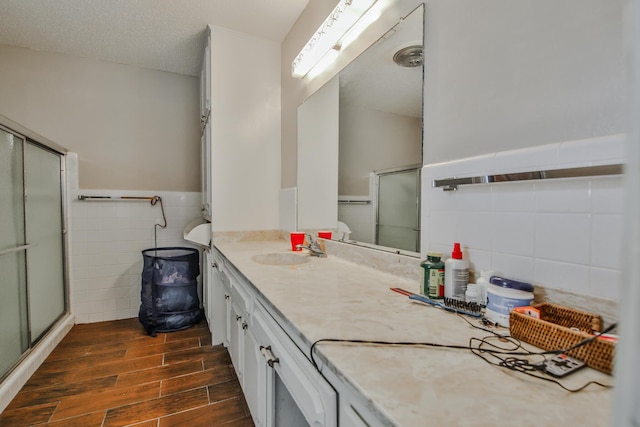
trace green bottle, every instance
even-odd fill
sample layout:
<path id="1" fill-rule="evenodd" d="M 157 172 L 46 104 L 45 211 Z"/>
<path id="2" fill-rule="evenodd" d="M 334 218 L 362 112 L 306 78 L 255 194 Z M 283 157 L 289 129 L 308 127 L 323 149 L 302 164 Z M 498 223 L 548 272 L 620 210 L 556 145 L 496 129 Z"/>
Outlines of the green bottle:
<path id="1" fill-rule="evenodd" d="M 427 252 L 427 258 L 421 262 L 422 272 L 422 278 L 420 286 L 420 293 L 432 299 L 439 299 L 444 297 L 444 263 L 441 261 L 442 253 L 438 252 Z"/>

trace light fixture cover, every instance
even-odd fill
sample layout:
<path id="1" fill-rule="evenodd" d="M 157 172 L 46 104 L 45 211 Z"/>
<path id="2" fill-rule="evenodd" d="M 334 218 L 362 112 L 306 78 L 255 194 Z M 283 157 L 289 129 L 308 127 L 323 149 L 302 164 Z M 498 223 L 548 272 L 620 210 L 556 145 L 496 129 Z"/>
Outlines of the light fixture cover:
<path id="1" fill-rule="evenodd" d="M 306 44 L 293 61 L 291 67 L 292 77 L 303 78 L 320 60 L 324 56 L 332 49 L 340 50 L 340 40 L 371 7 L 378 0 L 341 0 Z"/>

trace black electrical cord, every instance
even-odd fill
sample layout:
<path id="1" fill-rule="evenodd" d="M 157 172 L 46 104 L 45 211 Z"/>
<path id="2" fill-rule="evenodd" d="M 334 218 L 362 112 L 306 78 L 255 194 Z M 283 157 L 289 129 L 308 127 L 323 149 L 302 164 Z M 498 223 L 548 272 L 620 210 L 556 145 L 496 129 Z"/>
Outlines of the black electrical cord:
<path id="1" fill-rule="evenodd" d="M 483 349 L 482 345 L 487 343 L 486 339 L 482 339 L 472 338 L 470 341 L 469 348 L 472 353 L 491 365 L 500 367 L 527 375 L 545 381 L 554 383 L 563 389 L 572 393 L 581 391 L 593 384 L 605 388 L 611 388 L 611 385 L 603 384 L 597 381 L 590 381 L 575 390 L 567 387 L 557 380 L 553 378 L 546 376 L 537 375 L 538 372 L 545 372 L 544 365 L 545 367 L 546 358 L 541 363 L 531 363 L 528 359 L 510 356 L 508 357 L 502 357 L 498 354 L 494 352 L 490 353 Z M 480 341 L 479 347 L 474 347 L 471 342 L 474 339 Z M 546 352 L 538 353 L 530 352 L 530 355 L 537 356 L 542 355 Z M 498 361 L 491 361 L 488 356 L 495 358 Z M 490 344 L 494 347 L 496 345 Z M 506 351 L 504 354 L 508 354 Z"/>
<path id="2" fill-rule="evenodd" d="M 566 387 L 558 381 L 549 377 L 535 375 L 534 372 L 544 370 L 545 355 L 563 354 L 574 349 L 588 344 L 602 335 L 617 327 L 617 322 L 611 325 L 603 331 L 578 343 L 565 349 L 537 352 L 527 351 L 520 341 L 510 336 L 503 336 L 491 330 L 474 325 L 461 315 L 457 315 L 474 328 L 491 333 L 493 336 L 482 339 L 471 337 L 468 345 L 451 345 L 428 342 L 401 342 L 378 340 L 325 338 L 314 341 L 310 348 L 310 360 L 318 372 L 324 377 L 320 368 L 314 357 L 315 348 L 319 343 L 326 342 L 372 345 L 444 348 L 459 350 L 469 350 L 473 354 L 479 357 L 489 364 L 525 374 L 542 380 L 555 383 L 565 390 L 571 392 L 579 392 L 592 384 L 607 388 L 613 387 L 593 380 L 576 389 L 571 389 Z M 520 359 L 513 356 L 543 356 L 544 362 L 534 364 L 525 359 Z M 498 339 L 505 343 L 512 344 L 515 348 L 504 348 L 490 342 L 489 339 Z M 486 354 L 495 358 L 500 362 L 494 362 L 485 357 Z M 479 341 L 478 348 L 472 345 L 474 341 Z M 490 348 L 482 348 L 483 345 L 492 347 Z M 509 356 L 504 358 L 500 356 Z"/>
<path id="3" fill-rule="evenodd" d="M 324 342 L 349 343 L 358 344 L 377 345 L 400 346 L 420 346 L 440 348 L 461 349 L 468 350 L 469 346 L 459 345 L 448 345 L 435 343 L 421 342 L 403 342 L 381 341 L 371 340 L 349 339 L 342 339 L 326 338 L 317 340 L 310 346 L 310 358 L 315 368 L 320 371 L 317 363 L 314 357 L 314 350 L 317 344 Z"/>

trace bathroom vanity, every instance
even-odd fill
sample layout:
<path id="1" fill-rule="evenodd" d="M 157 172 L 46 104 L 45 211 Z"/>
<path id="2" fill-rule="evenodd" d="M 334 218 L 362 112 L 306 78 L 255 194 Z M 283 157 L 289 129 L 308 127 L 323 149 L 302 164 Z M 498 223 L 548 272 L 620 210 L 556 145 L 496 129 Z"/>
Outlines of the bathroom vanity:
<path id="1" fill-rule="evenodd" d="M 580 393 L 569 393 L 555 384 L 491 366 L 468 350 L 443 349 L 424 346 L 401 346 L 327 342 L 318 343 L 312 354 L 319 368 L 314 367 L 310 351 L 314 342 L 321 338 L 468 345 L 470 338 L 482 338 L 490 334 L 473 328 L 462 318 L 439 309 L 420 304 L 390 290 L 393 286 L 417 293 L 419 283 L 344 260 L 329 252 L 328 258 L 315 258 L 303 253 L 292 253 L 286 240 L 250 240 L 217 238 L 208 263 L 209 284 L 206 288 L 205 302 L 214 342 L 226 345 L 256 425 L 370 426 L 515 425 L 566 425 L 599 426 L 608 424 L 610 392 L 593 384 Z M 591 380 L 611 385 L 612 377 L 590 369 L 584 369 L 563 380 L 565 387 L 576 388 Z"/>

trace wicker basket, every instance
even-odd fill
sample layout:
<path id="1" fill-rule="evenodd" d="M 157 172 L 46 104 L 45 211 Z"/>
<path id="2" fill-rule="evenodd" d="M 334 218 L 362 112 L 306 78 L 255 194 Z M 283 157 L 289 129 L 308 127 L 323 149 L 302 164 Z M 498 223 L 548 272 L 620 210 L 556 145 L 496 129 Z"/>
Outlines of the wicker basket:
<path id="1" fill-rule="evenodd" d="M 602 331 L 602 318 L 597 315 L 549 303 L 533 305 L 540 311 L 540 319 L 535 318 L 512 311 L 510 315 L 510 332 L 513 337 L 546 350 L 558 350 L 570 347 L 590 337 L 595 333 Z M 566 353 L 571 356 L 583 361 L 590 367 L 608 374 L 612 373 L 615 343 L 604 339 L 597 339 L 589 343 Z"/>

